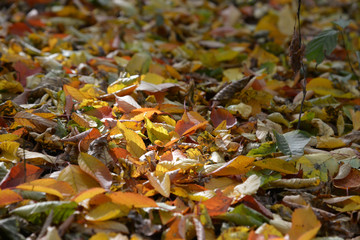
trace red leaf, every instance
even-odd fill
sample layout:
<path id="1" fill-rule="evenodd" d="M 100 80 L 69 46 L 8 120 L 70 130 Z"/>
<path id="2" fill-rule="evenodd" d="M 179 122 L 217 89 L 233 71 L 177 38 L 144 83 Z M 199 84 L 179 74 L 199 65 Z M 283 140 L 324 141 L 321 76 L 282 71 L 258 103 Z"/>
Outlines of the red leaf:
<path id="1" fill-rule="evenodd" d="M 0 188 L 3 189 L 15 187 L 20 184 L 25 183 L 25 172 L 26 172 L 26 181 L 31 181 L 39 178 L 39 177 L 43 171 L 42 169 L 36 166 L 30 164 L 26 164 L 26 171 L 25 171 L 23 162 L 18 164 L 11 168 L 10 172 L 9 172 L 1 182 L 0 184 Z"/>
<path id="2" fill-rule="evenodd" d="M 112 119 L 115 117 L 112 114 L 112 108 L 108 106 L 104 106 L 99 108 L 93 109 L 92 109 L 86 112 L 86 114 L 92 116 L 96 117 L 100 120 L 105 119 L 103 118 L 108 118 Z"/>
<path id="3" fill-rule="evenodd" d="M 14 23 L 10 26 L 8 30 L 9 30 L 9 33 L 14 35 L 23 36 L 25 35 L 25 32 L 32 32 L 32 31 L 25 23 L 19 22 L 15 22 L 17 23 Z"/>
<path id="4" fill-rule="evenodd" d="M 26 78 L 29 76 L 33 75 L 42 71 L 42 68 L 40 67 L 35 67 L 33 68 L 28 66 L 28 65 L 21 61 L 18 61 L 13 64 L 13 68 L 17 71 L 17 81 L 19 81 L 22 85 L 24 88 L 26 85 Z"/>
<path id="5" fill-rule="evenodd" d="M 244 197 L 239 201 L 242 202 L 247 206 L 261 213 L 265 216 L 271 219 L 273 218 L 271 211 L 270 211 L 253 197 L 249 195 L 248 195 Z"/>
<path id="6" fill-rule="evenodd" d="M 235 117 L 229 112 L 225 109 L 221 108 L 215 109 L 214 107 L 211 112 L 211 120 L 215 128 L 225 120 L 226 120 L 226 124 L 227 128 L 230 128 L 236 125 L 237 121 Z"/>

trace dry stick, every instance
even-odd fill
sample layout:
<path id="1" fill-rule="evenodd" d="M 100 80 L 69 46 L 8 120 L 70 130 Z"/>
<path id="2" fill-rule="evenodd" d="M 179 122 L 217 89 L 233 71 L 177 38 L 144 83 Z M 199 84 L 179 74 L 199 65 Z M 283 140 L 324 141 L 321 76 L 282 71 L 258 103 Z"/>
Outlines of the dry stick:
<path id="1" fill-rule="evenodd" d="M 297 129 L 300 129 L 301 121 L 301 117 L 303 109 L 304 102 L 306 97 L 306 70 L 303 63 L 302 59 L 301 58 L 301 63 L 300 74 L 301 76 L 301 70 L 303 73 L 303 79 L 300 83 L 303 91 L 303 97 L 301 103 L 300 111 L 299 116 L 297 127 Z M 301 36 L 301 29 L 300 16 L 301 4 L 301 0 L 298 0 L 297 20 L 298 24 L 298 30 L 299 46 L 301 46 L 302 37 Z"/>

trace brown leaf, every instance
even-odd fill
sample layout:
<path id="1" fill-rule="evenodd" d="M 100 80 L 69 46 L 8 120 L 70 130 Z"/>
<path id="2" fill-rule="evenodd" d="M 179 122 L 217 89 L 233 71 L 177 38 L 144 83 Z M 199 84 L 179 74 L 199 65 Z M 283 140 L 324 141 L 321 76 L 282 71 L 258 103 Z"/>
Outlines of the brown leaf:
<path id="1" fill-rule="evenodd" d="M 44 118 L 28 112 L 24 111 L 20 112 L 19 112 L 14 116 L 15 122 L 13 123 L 19 125 L 23 126 L 33 128 L 33 130 L 40 133 L 45 132 L 47 128 L 55 128 L 57 125 L 54 121 Z"/>

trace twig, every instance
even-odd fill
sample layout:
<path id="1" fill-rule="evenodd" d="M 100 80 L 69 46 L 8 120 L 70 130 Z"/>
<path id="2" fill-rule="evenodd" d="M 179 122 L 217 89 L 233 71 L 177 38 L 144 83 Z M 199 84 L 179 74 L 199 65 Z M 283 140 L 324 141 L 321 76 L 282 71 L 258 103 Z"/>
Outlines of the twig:
<path id="1" fill-rule="evenodd" d="M 302 71 L 303 76 L 303 80 L 301 81 L 301 85 L 303 92 L 303 97 L 301 103 L 300 111 L 299 116 L 297 127 L 297 129 L 300 129 L 301 123 L 301 119 L 304 103 L 306 96 L 306 69 L 304 66 L 302 59 L 300 60 L 301 64 L 300 73 L 300 76 Z M 299 46 L 301 46 L 302 39 L 301 34 L 301 27 L 300 18 L 301 4 L 301 0 L 298 0 L 297 20 L 298 24 L 298 34 Z"/>
<path id="2" fill-rule="evenodd" d="M 351 62 L 347 47 L 346 45 L 344 33 L 344 29 L 340 29 L 341 36 L 343 41 L 343 46 L 345 50 L 348 64 L 349 64 L 351 70 L 354 75 L 357 79 L 358 87 L 360 84 L 360 79 L 358 75 L 356 73 Z"/>

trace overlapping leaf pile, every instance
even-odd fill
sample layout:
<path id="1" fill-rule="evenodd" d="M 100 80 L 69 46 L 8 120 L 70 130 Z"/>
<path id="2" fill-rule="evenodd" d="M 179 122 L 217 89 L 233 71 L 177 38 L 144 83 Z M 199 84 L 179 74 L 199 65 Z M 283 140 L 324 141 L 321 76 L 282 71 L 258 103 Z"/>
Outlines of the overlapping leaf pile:
<path id="1" fill-rule="evenodd" d="M 351 1 L 332 1 L 325 6 L 315 1 L 304 1 L 301 30 L 307 41 L 315 38 L 306 53 L 307 92 L 300 124 L 301 130 L 296 130 L 302 95 L 299 77 L 294 75 L 289 64 L 289 46 L 293 33 L 297 8 L 295 1 L 282 0 L 262 1 L 209 1 L 154 0 L 144 1 L 101 0 L 97 1 L 83 0 L 64 1 L 28 0 L 24 1 L 3 1 L 0 5 L 0 50 L 1 56 L 0 95 L 0 151 L 0 238 L 11 239 L 39 238 L 44 239 L 272 239 L 311 239 L 317 236 L 339 236 L 335 239 L 358 236 L 360 232 L 357 222 L 360 205 L 359 189 L 360 97 L 356 78 L 359 74 L 359 61 L 353 53 L 360 48 L 358 35 L 360 18 L 356 13 L 356 4 Z M 247 79 L 247 86 L 233 84 L 242 79 Z M 218 92 L 230 84 L 220 97 Z M 332 29 L 315 37 L 319 32 Z"/>

